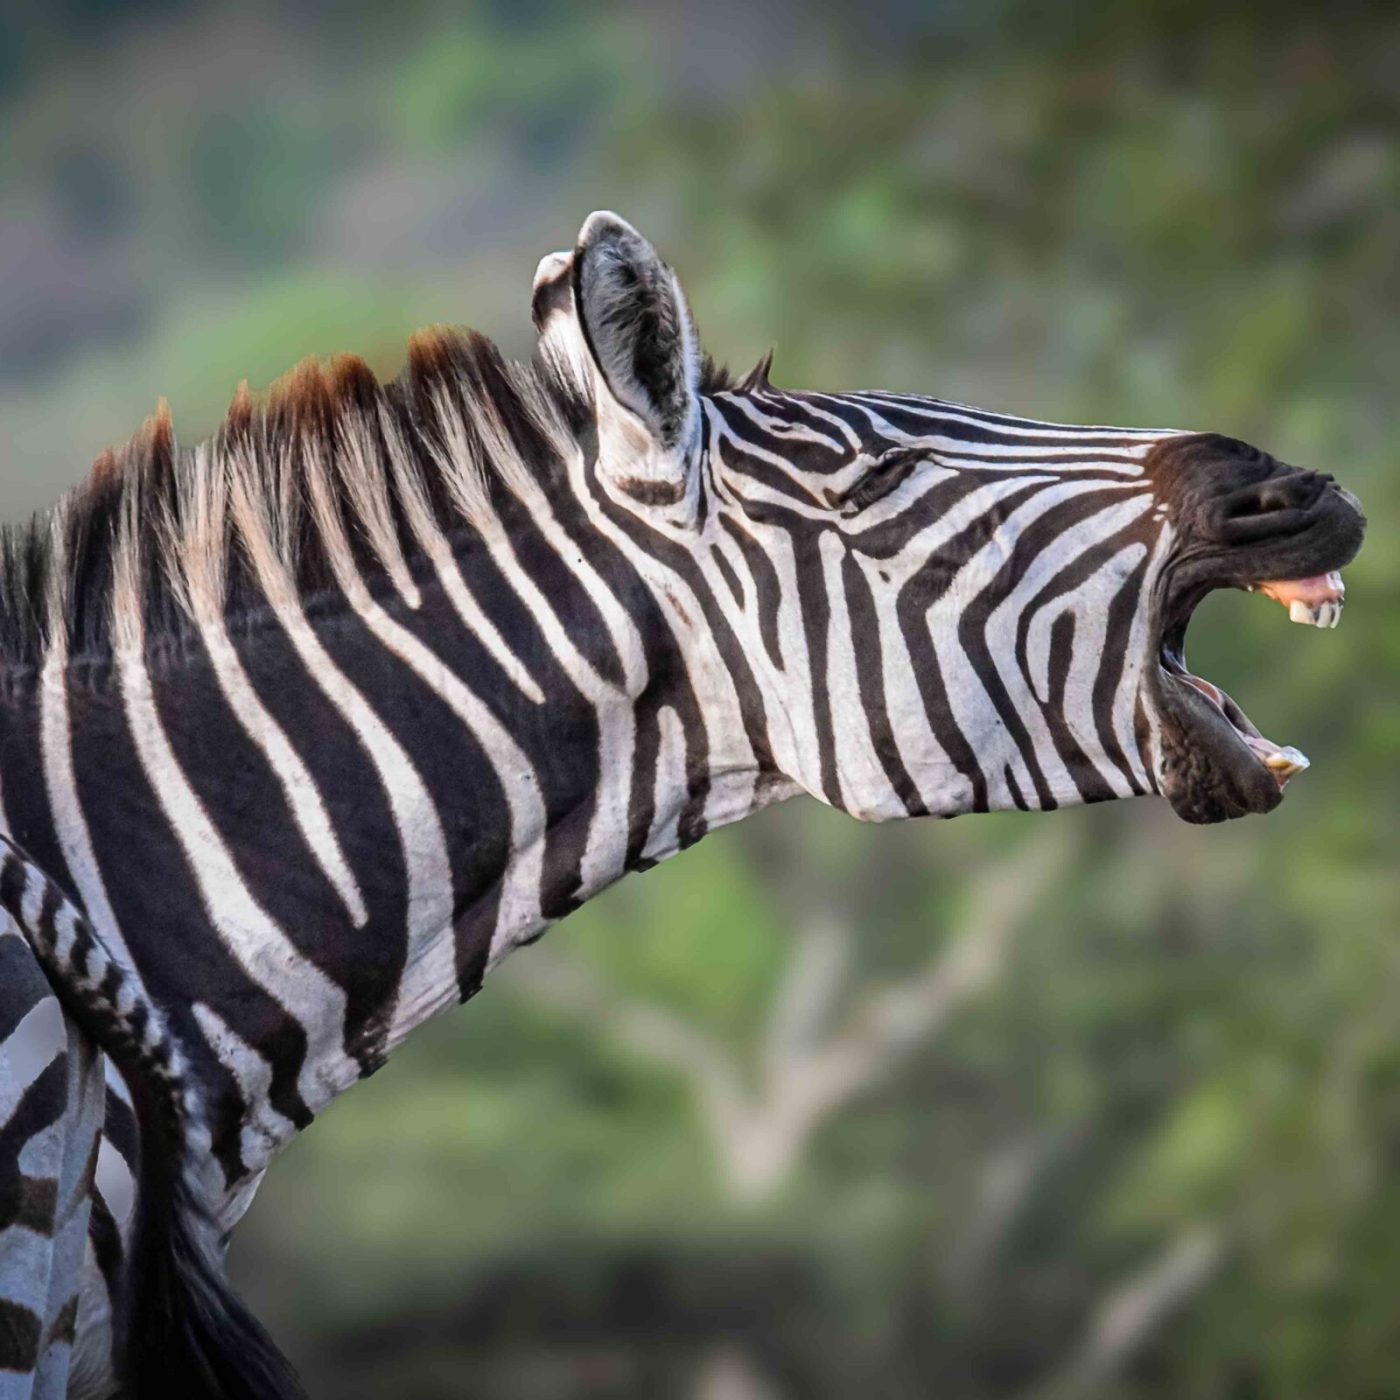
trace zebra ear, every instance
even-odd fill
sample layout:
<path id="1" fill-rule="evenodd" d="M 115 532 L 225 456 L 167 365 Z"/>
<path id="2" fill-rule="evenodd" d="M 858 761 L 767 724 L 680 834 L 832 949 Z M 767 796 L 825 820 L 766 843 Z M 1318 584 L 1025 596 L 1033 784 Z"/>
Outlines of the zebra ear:
<path id="1" fill-rule="evenodd" d="M 584 339 L 606 395 L 645 428 L 654 449 L 677 464 L 689 461 L 699 438 L 701 356 L 695 329 L 678 279 L 640 232 L 613 213 L 602 211 L 591 214 L 581 229 L 572 264 L 573 291 Z"/>
<path id="2" fill-rule="evenodd" d="M 538 264 L 533 283 L 531 311 L 533 322 L 539 332 L 545 333 L 551 318 L 558 314 L 567 314 L 572 308 L 572 281 L 573 252 L 559 251 L 545 255 Z"/>

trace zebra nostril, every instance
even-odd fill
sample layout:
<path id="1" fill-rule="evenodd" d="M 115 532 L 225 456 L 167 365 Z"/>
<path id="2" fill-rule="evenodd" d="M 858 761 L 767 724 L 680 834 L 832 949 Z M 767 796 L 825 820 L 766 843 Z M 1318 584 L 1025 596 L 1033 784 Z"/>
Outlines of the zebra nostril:
<path id="1" fill-rule="evenodd" d="M 1260 491 L 1254 508 L 1261 512 L 1265 512 L 1286 509 L 1292 502 L 1292 493 L 1275 483 L 1271 483 L 1264 486 Z"/>
<path id="2" fill-rule="evenodd" d="M 1254 543 L 1264 539 L 1295 532 L 1305 527 L 1330 485 L 1322 474 L 1306 470 L 1289 470 L 1226 492 L 1214 505 L 1212 533 L 1232 544 Z"/>
<path id="3" fill-rule="evenodd" d="M 1303 470 L 1270 478 L 1255 485 L 1242 488 L 1227 497 L 1228 513 L 1234 517 L 1312 508 L 1325 492 L 1333 479 L 1317 472 Z"/>

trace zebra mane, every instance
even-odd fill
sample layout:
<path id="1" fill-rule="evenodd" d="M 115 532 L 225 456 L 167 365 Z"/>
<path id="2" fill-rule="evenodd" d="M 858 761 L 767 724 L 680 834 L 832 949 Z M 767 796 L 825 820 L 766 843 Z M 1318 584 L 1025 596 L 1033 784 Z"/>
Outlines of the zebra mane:
<path id="1" fill-rule="evenodd" d="M 100 454 L 88 476 L 53 507 L 0 532 L 0 669 L 10 674 L 39 665 L 56 647 L 72 658 L 109 655 L 113 646 L 180 632 L 203 609 L 232 614 L 266 604 L 270 587 L 290 589 L 304 599 L 333 586 L 347 553 L 368 577 L 385 576 L 406 597 L 414 591 L 409 566 L 425 529 L 452 530 L 494 519 L 492 492 L 522 472 L 546 487 L 591 411 L 576 384 L 552 365 L 508 362 L 490 340 L 474 332 L 434 326 L 410 338 L 406 367 L 386 385 L 355 355 L 302 362 L 257 402 L 242 384 L 216 434 L 192 447 L 177 446 L 169 408 L 163 401 L 126 446 Z"/>

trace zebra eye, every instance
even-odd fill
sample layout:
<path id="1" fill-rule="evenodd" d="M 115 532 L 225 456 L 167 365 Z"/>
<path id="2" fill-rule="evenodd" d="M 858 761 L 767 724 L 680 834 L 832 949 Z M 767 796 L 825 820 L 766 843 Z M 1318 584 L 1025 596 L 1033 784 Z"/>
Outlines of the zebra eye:
<path id="1" fill-rule="evenodd" d="M 916 450 L 897 449 L 884 455 L 849 489 L 835 498 L 832 503 L 844 516 L 851 516 L 859 513 L 892 492 L 909 477 L 926 454 Z"/>

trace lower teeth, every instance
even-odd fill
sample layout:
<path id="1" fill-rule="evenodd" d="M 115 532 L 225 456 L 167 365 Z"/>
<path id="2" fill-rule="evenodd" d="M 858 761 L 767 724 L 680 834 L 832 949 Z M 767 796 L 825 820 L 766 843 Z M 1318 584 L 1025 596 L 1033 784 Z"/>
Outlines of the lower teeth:
<path id="1" fill-rule="evenodd" d="M 1293 776 L 1309 768 L 1311 763 L 1303 752 L 1292 746 L 1277 747 L 1273 741 L 1257 735 L 1244 735 L 1245 741 L 1265 767 L 1269 769 L 1281 785 Z"/>
<path id="2" fill-rule="evenodd" d="M 1282 778 L 1290 777 L 1308 768 L 1310 763 L 1306 756 L 1294 747 L 1290 746 L 1270 754 L 1264 758 L 1265 766 Z"/>

